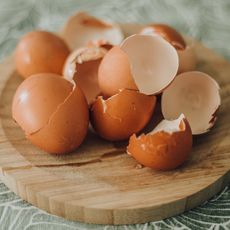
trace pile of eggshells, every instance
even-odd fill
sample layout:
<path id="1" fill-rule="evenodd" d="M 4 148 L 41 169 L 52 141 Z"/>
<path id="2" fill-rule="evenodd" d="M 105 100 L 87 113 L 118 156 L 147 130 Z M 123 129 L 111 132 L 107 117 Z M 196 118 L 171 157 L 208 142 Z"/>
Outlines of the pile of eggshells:
<path id="1" fill-rule="evenodd" d="M 98 135 L 109 141 L 130 140 L 126 151 L 142 165 L 160 170 L 174 169 L 187 159 L 192 148 L 192 135 L 207 133 L 216 121 L 216 112 L 220 104 L 219 86 L 215 80 L 205 73 L 194 71 L 196 67 L 196 57 L 193 45 L 185 40 L 176 30 L 169 26 L 161 24 L 154 24 L 147 26 L 137 33 L 125 38 L 118 25 L 105 22 L 80 11 L 69 19 L 59 35 L 44 31 L 34 31 L 27 34 L 19 41 L 15 54 L 15 62 L 17 71 L 25 79 L 18 88 L 13 99 L 12 110 L 12 117 L 24 131 L 26 136 L 33 144 L 49 153 L 62 154 L 71 152 L 78 148 L 85 138 L 89 127 L 89 121 Z M 145 134 L 141 131 L 155 116 L 159 116 L 155 108 L 159 103 L 163 117 L 153 130 Z"/>

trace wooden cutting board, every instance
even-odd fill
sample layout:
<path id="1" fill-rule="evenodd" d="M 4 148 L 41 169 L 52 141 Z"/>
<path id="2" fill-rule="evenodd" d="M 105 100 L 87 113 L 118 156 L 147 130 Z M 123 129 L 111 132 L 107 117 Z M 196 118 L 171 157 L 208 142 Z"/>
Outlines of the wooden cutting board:
<path id="1" fill-rule="evenodd" d="M 218 113 L 219 118 L 214 128 L 209 133 L 194 138 L 194 148 L 189 161 L 181 167 L 173 171 L 159 172 L 143 167 L 138 167 L 137 162 L 125 153 L 126 142 L 110 143 L 103 140 L 90 131 L 87 138 L 81 147 L 73 153 L 65 156 L 58 156 L 46 154 L 30 144 L 25 138 L 24 134 L 11 117 L 11 108 L 12 98 L 17 87 L 22 81 L 15 71 L 13 58 L 9 57 L 0 64 L 0 172 L 1 180 L 13 191 L 26 201 L 48 212 L 65 218 L 89 223 L 108 224 L 121 224 L 142 223 L 162 219 L 179 214 L 196 206 L 209 199 L 227 185 L 230 179 L 230 64 L 221 57 L 199 43 L 194 41 L 197 55 L 199 60 L 198 69 L 207 73 L 214 77 L 220 83 L 222 104 Z M 131 25 L 124 27 L 128 34 L 137 28 Z"/>

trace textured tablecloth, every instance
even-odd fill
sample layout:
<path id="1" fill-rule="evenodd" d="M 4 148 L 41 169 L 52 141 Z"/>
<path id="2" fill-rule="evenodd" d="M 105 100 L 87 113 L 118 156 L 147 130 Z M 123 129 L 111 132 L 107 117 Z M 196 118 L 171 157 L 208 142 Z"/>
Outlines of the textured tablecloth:
<path id="1" fill-rule="evenodd" d="M 93 14 L 102 18 L 109 19 L 119 22 L 136 22 L 140 23 L 157 22 L 169 23 L 185 33 L 193 36 L 200 40 L 207 46 L 213 49 L 230 60 L 230 0 L 141 0 L 50 0 L 0 0 L 0 57 L 1 59 L 10 54 L 14 48 L 20 36 L 28 31 L 39 28 L 55 31 L 63 24 L 67 17 L 77 10 L 85 10 Z M 74 229 L 130 229 L 134 230 L 139 229 L 145 230 L 150 229 L 212 229 L 219 230 L 230 229 L 230 187 L 226 187 L 221 193 L 201 206 L 183 214 L 166 220 L 138 225 L 114 226 L 91 225 L 75 222 L 71 222 L 55 216 L 50 215 L 45 212 L 34 207 L 22 200 L 8 189 L 4 184 L 0 182 L 0 230 L 44 230 L 49 229 L 53 230 Z"/>

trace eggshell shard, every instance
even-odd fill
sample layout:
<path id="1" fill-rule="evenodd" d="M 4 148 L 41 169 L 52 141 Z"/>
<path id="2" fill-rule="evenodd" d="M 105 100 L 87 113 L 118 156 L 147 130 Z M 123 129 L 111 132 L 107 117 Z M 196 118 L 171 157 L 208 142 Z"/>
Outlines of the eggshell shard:
<path id="1" fill-rule="evenodd" d="M 18 44 L 16 48 L 15 55 L 14 54 L 16 68 L 19 74 L 24 78 L 26 78 L 34 74 L 43 73 L 49 73 L 62 74 L 62 69 L 65 61 L 70 52 L 68 47 L 62 39 L 56 35 L 52 33 L 44 31 L 34 31 L 28 33 L 22 37 Z"/>
<path id="2" fill-rule="evenodd" d="M 175 77 L 178 70 L 179 63 L 178 56 L 177 52 L 173 46 L 159 36 L 143 35 L 132 35 L 123 41 L 121 45 L 121 49 L 125 52 L 128 58 L 130 65 L 132 76 L 136 85 L 140 92 L 149 95 L 155 95 L 160 93 L 172 82 Z"/>
<path id="3" fill-rule="evenodd" d="M 100 88 L 105 96 L 112 96 L 118 93 L 120 89 L 126 88 L 127 89 L 137 89 L 136 85 L 133 79 L 131 72 L 130 65 L 128 57 L 125 52 L 120 49 L 120 47 L 116 46 L 115 46 L 106 54 L 101 63 L 99 67 L 98 74 L 98 81 Z"/>
<path id="4" fill-rule="evenodd" d="M 216 120 L 216 112 L 220 105 L 221 101 L 219 91 L 219 86 L 217 82 L 212 78 L 208 75 L 204 73 L 196 71 L 192 71 L 178 75 L 171 85 L 163 92 L 162 97 L 162 112 L 166 120 L 167 119 L 175 119 L 179 114 L 184 113 L 191 127 L 193 135 L 207 133 L 214 124 Z"/>
<path id="5" fill-rule="evenodd" d="M 64 66 L 63 73 L 64 77 L 67 79 L 72 79 L 80 86 L 84 93 L 86 97 L 89 104 L 92 103 L 101 92 L 101 89 L 99 88 L 98 79 L 98 69 L 102 59 L 106 53 L 107 49 L 100 47 L 94 46 L 91 46 L 87 47 L 83 47 L 72 52 L 67 59 Z"/>
<path id="6" fill-rule="evenodd" d="M 142 94 L 138 91 L 134 90 L 123 89 L 117 94 L 105 100 L 99 96 L 92 106 L 91 111 L 91 121 L 92 125 L 98 134 L 105 139 L 112 141 L 124 140 L 130 137 L 134 133 L 136 133 L 143 129 L 149 121 L 155 108 L 156 100 L 156 96 L 149 96 Z"/>
<path id="7" fill-rule="evenodd" d="M 160 36 L 172 44 L 176 49 L 178 53 L 179 61 L 179 66 L 178 73 L 180 73 L 195 70 L 196 68 L 197 62 L 197 58 L 195 52 L 194 44 L 190 40 L 186 39 L 183 38 L 183 36 L 170 26 L 162 24 L 153 24 L 142 29 L 140 33 L 140 34 L 151 35 L 155 36 L 158 35 Z"/>
<path id="8" fill-rule="evenodd" d="M 18 88 L 14 97 L 12 107 L 12 115 L 14 119 L 25 132 L 28 139 L 34 144 L 40 148 L 50 153 L 65 153 L 70 152 L 77 148 L 85 138 L 87 131 L 89 121 L 88 106 L 84 95 L 78 86 L 73 82 L 67 80 L 58 75 L 52 74 L 37 74 L 25 80 Z"/>
<path id="9" fill-rule="evenodd" d="M 186 46 L 184 50 L 177 50 L 179 59 L 179 66 L 178 73 L 186 72 L 195 70 L 197 65 L 197 59 L 195 51 L 194 44 L 190 41 L 188 41 Z"/>
<path id="10" fill-rule="evenodd" d="M 164 24 L 153 24 L 146 27 L 141 30 L 140 34 L 145 34 L 149 35 L 153 34 L 155 35 L 159 35 L 173 45 L 177 50 L 181 50 L 185 49 L 186 45 L 186 43 L 182 35 L 173 28 L 168 25 Z"/>
<path id="11" fill-rule="evenodd" d="M 168 170 L 173 169 L 181 165 L 185 162 L 189 155 L 191 151 L 192 147 L 192 136 L 191 129 L 188 123 L 183 114 L 175 120 L 170 121 L 164 120 L 151 132 L 147 134 L 141 134 L 138 138 L 135 134 L 130 137 L 129 144 L 127 148 L 127 152 L 133 157 L 141 164 L 147 167 L 152 168 L 156 170 Z"/>
<path id="12" fill-rule="evenodd" d="M 94 40 L 103 40 L 108 42 L 113 45 L 117 45 L 120 44 L 124 37 L 118 25 L 109 23 L 98 19 L 92 16 L 91 16 L 84 12 L 79 12 L 69 18 L 64 27 L 62 32 L 62 36 L 72 50 L 74 50 L 81 47 L 86 45 L 89 41 Z"/>

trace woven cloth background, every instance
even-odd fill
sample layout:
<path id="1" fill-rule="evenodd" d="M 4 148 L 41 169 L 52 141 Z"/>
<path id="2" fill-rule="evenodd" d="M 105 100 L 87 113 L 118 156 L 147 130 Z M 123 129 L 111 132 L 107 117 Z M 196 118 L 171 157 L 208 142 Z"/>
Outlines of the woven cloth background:
<path id="1" fill-rule="evenodd" d="M 2 59 L 11 53 L 21 35 L 36 28 L 40 28 L 54 31 L 61 27 L 69 15 L 78 10 L 85 10 L 96 16 L 107 19 L 119 22 L 136 22 L 140 23 L 157 22 L 168 23 L 172 25 L 182 32 L 192 36 L 200 40 L 207 46 L 213 49 L 230 60 L 230 0 L 64 0 L 0 0 L 0 58 Z M 34 207 L 22 200 L 8 189 L 4 184 L 0 182 L 0 230 L 44 230 L 49 229 L 54 230 L 87 229 L 121 230 L 122 229 L 129 230 L 167 229 L 214 229 L 225 230 L 230 229 L 230 188 L 226 187 L 222 192 L 212 199 L 199 207 L 181 215 L 162 221 L 154 222 L 138 225 L 114 226 L 91 225 L 75 222 L 71 222 L 55 216 L 50 215 Z"/>

